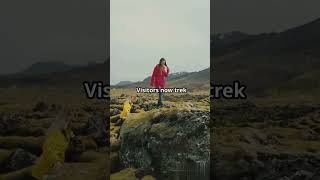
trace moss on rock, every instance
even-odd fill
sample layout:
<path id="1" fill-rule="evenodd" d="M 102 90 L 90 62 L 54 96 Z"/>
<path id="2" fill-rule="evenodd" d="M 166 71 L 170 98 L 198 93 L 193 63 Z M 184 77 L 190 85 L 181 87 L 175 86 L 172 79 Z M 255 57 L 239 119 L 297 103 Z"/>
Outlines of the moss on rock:
<path id="1" fill-rule="evenodd" d="M 148 175 L 144 176 L 141 180 L 155 180 L 157 179 L 152 176 Z"/>
<path id="2" fill-rule="evenodd" d="M 119 172 L 112 174 L 111 173 L 110 179 L 113 180 L 135 180 L 137 179 L 135 175 L 135 169 L 131 168 L 126 168 L 128 169 L 125 169 Z"/>
<path id="3" fill-rule="evenodd" d="M 162 139 L 168 139 L 173 138 L 176 134 L 176 129 L 172 127 L 167 127 L 169 126 L 165 123 L 156 123 L 158 124 L 153 124 L 149 132 L 150 134 L 159 136 Z"/>

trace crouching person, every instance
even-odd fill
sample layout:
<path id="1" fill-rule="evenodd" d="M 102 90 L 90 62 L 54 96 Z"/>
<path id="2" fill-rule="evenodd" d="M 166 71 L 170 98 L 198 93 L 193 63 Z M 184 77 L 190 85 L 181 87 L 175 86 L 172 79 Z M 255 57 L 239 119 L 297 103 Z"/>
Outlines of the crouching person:
<path id="1" fill-rule="evenodd" d="M 130 112 L 134 102 L 136 102 L 136 98 L 134 95 L 133 97 L 129 96 L 126 100 L 123 105 L 123 109 L 121 113 L 120 114 L 120 118 L 122 119 L 126 119 L 126 118 Z"/>
<path id="2" fill-rule="evenodd" d="M 52 124 L 50 128 L 49 128 L 47 132 L 45 141 L 42 147 L 42 153 L 36 163 L 32 168 L 32 176 L 39 180 L 51 179 L 49 178 L 56 175 L 62 170 L 62 165 L 65 160 L 65 153 L 70 143 L 70 140 L 74 135 L 70 127 L 70 119 L 67 114 L 69 114 L 64 110 Z"/>
<path id="3" fill-rule="evenodd" d="M 136 96 L 128 96 L 126 100 L 125 100 L 123 104 L 123 108 L 121 112 L 120 113 L 120 114 L 110 117 L 110 121 L 116 125 L 121 125 L 122 123 L 127 117 L 130 113 L 133 106 L 133 103 L 136 102 L 137 99 Z"/>

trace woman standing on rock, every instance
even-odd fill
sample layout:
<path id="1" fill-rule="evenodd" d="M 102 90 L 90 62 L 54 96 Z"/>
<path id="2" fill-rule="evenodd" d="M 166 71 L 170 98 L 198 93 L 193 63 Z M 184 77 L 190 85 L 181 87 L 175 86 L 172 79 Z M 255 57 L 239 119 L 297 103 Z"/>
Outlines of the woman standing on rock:
<path id="1" fill-rule="evenodd" d="M 154 68 L 151 78 L 150 86 L 158 88 L 159 92 L 158 107 L 162 107 L 163 105 L 163 92 L 161 92 L 161 88 L 165 88 L 166 78 L 167 77 L 169 73 L 169 69 L 164 58 L 161 58 L 159 62 Z"/>

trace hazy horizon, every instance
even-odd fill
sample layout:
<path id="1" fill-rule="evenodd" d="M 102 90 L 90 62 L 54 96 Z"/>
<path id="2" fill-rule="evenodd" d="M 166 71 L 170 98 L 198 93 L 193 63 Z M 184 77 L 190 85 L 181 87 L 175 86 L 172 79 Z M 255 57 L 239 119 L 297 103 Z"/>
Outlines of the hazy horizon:
<path id="1" fill-rule="evenodd" d="M 127 82 L 125 81 L 131 82 L 135 82 L 133 83 L 137 82 L 141 82 L 146 78 L 150 77 L 151 75 L 151 74 L 139 80 L 134 81 L 126 80 L 121 81 L 111 84 L 112 85 L 116 85 L 121 82 Z M 180 73 L 185 73 L 183 72 L 188 73 L 198 72 L 209 68 L 211 67 L 209 67 L 196 71 L 182 71 L 172 72 L 169 74 Z"/>

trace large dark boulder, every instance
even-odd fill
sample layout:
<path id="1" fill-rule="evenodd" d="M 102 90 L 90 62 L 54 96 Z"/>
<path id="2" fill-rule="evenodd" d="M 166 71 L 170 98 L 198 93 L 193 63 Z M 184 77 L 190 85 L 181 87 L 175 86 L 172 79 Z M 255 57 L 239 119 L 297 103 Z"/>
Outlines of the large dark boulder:
<path id="1" fill-rule="evenodd" d="M 170 108 L 164 108 L 162 109 L 155 109 L 147 112 L 133 113 L 130 114 L 122 125 L 120 130 L 121 148 L 119 152 L 120 161 L 124 167 L 133 167 L 139 169 L 144 169 L 146 172 L 151 170 L 161 178 L 177 175 L 183 178 L 183 171 L 198 177 L 202 177 L 206 176 L 209 170 L 209 155 L 210 151 L 209 146 L 209 131 L 208 127 L 209 121 L 209 112 L 197 109 L 190 110 L 186 109 Z"/>

